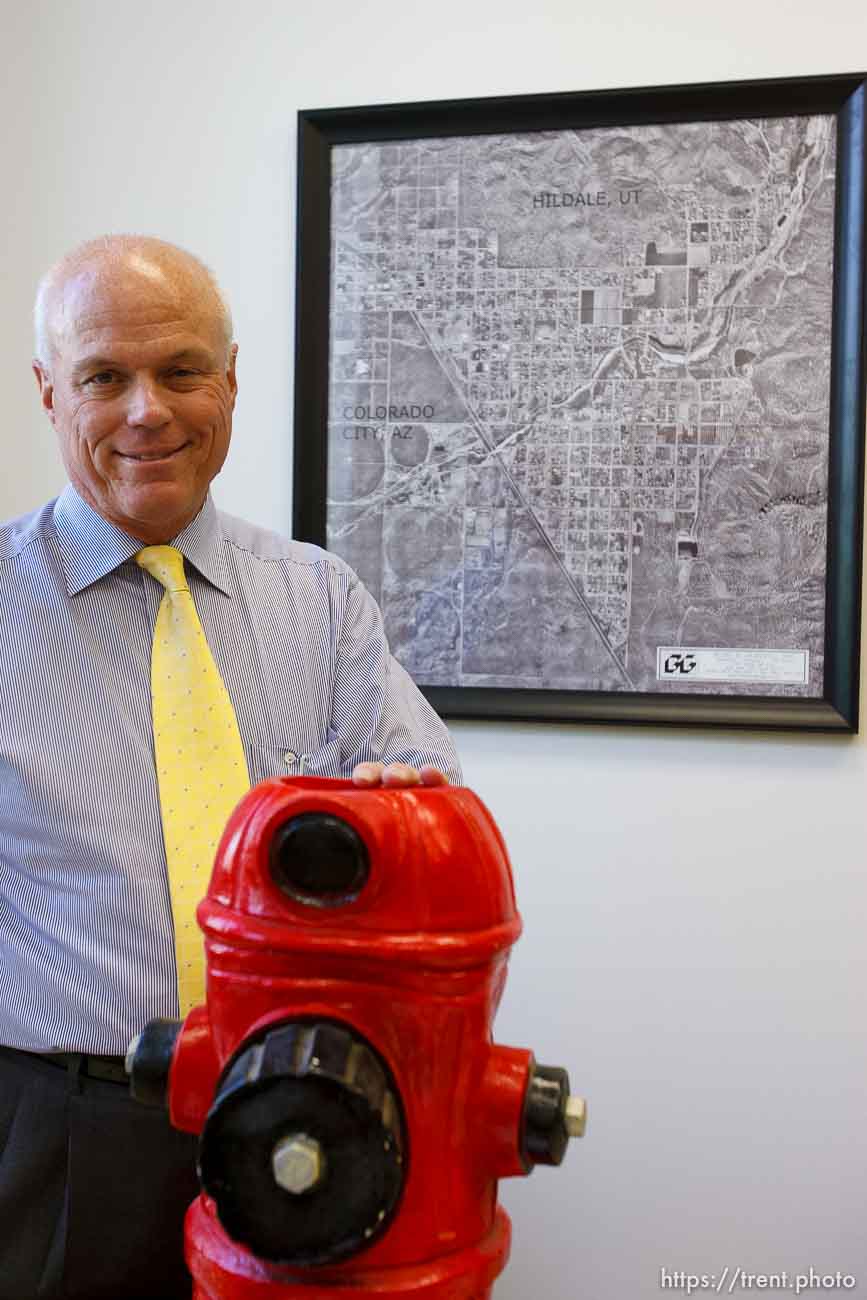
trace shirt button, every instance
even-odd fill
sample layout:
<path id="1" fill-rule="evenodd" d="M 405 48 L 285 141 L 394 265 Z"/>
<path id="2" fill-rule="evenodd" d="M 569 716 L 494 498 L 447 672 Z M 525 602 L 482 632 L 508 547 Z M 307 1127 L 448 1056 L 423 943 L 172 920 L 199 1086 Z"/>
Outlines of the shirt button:
<path id="1" fill-rule="evenodd" d="M 287 767 L 291 767 L 295 763 L 297 756 L 292 750 L 286 750 L 283 756 L 284 763 Z"/>

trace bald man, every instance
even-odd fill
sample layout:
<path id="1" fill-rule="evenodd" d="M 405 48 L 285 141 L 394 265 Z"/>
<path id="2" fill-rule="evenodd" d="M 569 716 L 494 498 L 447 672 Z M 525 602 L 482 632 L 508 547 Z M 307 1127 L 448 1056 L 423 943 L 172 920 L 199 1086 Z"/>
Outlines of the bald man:
<path id="1" fill-rule="evenodd" d="M 0 1300 L 187 1297 L 191 1290 L 182 1258 L 182 1215 L 197 1189 L 194 1141 L 128 1098 L 122 1061 L 127 1045 L 151 1017 L 178 1015 L 174 936 L 153 744 L 150 687 L 151 642 L 163 588 L 134 559 L 143 547 L 171 545 L 180 551 L 197 615 L 234 711 L 252 784 L 273 774 L 351 775 L 360 784 L 439 783 L 460 778 L 455 752 L 441 723 L 387 650 L 379 610 L 353 572 L 336 557 L 217 512 L 208 491 L 228 452 L 236 393 L 236 346 L 226 303 L 210 272 L 192 255 L 158 240 L 118 235 L 84 244 L 46 273 L 37 292 L 35 373 L 44 410 L 55 428 L 70 484 L 56 501 L 0 528 L 0 1143 Z"/>

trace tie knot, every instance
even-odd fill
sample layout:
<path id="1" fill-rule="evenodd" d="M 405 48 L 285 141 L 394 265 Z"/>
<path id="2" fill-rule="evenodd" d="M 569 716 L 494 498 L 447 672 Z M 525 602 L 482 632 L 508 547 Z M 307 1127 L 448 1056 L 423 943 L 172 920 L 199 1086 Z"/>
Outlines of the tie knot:
<path id="1" fill-rule="evenodd" d="M 147 547 L 139 551 L 134 557 L 138 565 L 153 576 L 167 591 L 187 591 L 188 587 L 185 577 L 183 555 L 177 548 L 165 545 Z"/>

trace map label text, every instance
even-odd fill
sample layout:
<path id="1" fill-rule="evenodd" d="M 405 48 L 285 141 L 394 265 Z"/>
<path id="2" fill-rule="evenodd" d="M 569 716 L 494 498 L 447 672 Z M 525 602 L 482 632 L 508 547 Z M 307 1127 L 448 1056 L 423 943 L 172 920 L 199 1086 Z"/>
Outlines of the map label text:
<path id="1" fill-rule="evenodd" d="M 422 405 L 412 404 L 410 405 L 381 405 L 373 406 L 367 405 L 345 406 L 343 412 L 343 418 L 347 420 L 374 421 L 392 421 L 425 419 L 432 420 L 435 415 L 435 408 L 433 404 Z"/>
<path id="2" fill-rule="evenodd" d="M 611 206 L 613 201 L 606 190 L 570 192 L 541 191 L 534 195 L 532 201 L 534 210 L 545 209 L 605 207 Z M 620 205 L 638 204 L 641 192 L 637 189 L 619 189 L 618 200 Z"/>

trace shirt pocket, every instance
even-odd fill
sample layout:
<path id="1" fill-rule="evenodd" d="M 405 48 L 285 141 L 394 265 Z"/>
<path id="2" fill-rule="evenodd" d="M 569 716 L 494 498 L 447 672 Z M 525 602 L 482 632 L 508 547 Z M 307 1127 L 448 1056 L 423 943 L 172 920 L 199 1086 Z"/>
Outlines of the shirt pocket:
<path id="1" fill-rule="evenodd" d="M 274 776 L 318 776 L 339 778 L 342 774 L 342 762 L 340 738 L 329 729 L 326 743 L 311 750 L 304 750 L 300 742 L 272 743 L 251 742 L 246 746 L 251 785 Z"/>

